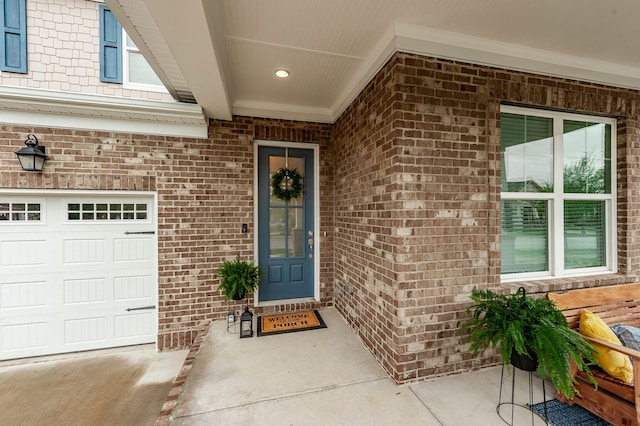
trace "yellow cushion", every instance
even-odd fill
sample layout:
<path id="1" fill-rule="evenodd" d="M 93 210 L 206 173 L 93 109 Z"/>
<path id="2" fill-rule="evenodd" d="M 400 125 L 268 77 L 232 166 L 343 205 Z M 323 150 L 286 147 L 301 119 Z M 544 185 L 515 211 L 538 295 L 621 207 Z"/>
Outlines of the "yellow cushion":
<path id="1" fill-rule="evenodd" d="M 633 368 L 628 356 L 593 343 L 594 348 L 600 353 L 595 356 L 601 368 L 610 375 L 630 384 L 633 380 Z M 582 310 L 579 326 L 580 333 L 584 335 L 620 345 L 622 344 L 619 339 L 609 327 L 598 315 L 586 310 Z"/>

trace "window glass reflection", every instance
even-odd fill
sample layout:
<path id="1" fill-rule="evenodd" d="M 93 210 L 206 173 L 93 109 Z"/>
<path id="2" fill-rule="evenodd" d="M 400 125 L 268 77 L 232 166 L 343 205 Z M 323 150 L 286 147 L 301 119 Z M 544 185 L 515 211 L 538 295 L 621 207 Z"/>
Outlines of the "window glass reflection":
<path id="1" fill-rule="evenodd" d="M 286 201 L 274 196 L 271 184 L 272 177 L 282 168 L 295 169 L 304 178 L 304 158 L 277 156 L 269 156 L 269 189 L 270 193 L 269 202 L 269 254 L 271 258 L 284 257 L 297 257 L 304 256 L 304 198 L 302 194 L 297 198 Z"/>
<path id="2" fill-rule="evenodd" d="M 503 192 L 551 192 L 553 188 L 553 119 L 544 117 L 535 117 L 516 114 L 502 113 L 501 118 L 501 184 Z"/>

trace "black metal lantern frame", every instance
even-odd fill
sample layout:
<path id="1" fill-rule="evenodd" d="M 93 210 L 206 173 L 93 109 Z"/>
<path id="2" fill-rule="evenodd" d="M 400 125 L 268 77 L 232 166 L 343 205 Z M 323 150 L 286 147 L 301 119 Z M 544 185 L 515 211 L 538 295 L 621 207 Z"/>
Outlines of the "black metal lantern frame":
<path id="1" fill-rule="evenodd" d="M 45 147 L 39 144 L 36 136 L 30 133 L 25 141 L 26 148 L 24 147 L 15 153 L 18 158 L 22 168 L 25 171 L 32 171 L 41 172 L 43 168 L 44 163 L 48 157 L 45 153 Z"/>
<path id="2" fill-rule="evenodd" d="M 253 315 L 247 306 L 241 316 L 240 321 L 240 338 L 253 337 Z"/>

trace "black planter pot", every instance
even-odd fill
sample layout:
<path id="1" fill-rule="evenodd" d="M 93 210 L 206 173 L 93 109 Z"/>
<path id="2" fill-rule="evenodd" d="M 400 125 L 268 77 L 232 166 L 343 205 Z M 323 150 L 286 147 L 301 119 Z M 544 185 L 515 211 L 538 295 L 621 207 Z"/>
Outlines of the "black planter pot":
<path id="1" fill-rule="evenodd" d="M 536 371 L 538 362 L 537 357 L 534 352 L 532 357 L 525 354 L 519 354 L 513 349 L 511 356 L 511 364 L 515 367 L 521 370 L 526 371 Z"/>
<path id="2" fill-rule="evenodd" d="M 242 292 L 241 294 L 236 294 L 231 298 L 236 301 L 243 300 L 245 298 L 246 294 L 246 292 Z"/>

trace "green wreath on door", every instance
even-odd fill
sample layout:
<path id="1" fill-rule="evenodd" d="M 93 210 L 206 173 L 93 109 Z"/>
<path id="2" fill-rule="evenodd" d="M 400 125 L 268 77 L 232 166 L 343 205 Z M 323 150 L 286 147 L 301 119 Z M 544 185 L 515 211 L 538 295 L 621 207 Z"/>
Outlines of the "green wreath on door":
<path id="1" fill-rule="evenodd" d="M 303 190 L 302 177 L 295 168 L 291 169 L 287 168 L 281 168 L 271 177 L 271 186 L 273 195 L 282 200 L 287 201 L 298 198 L 301 194 Z"/>

